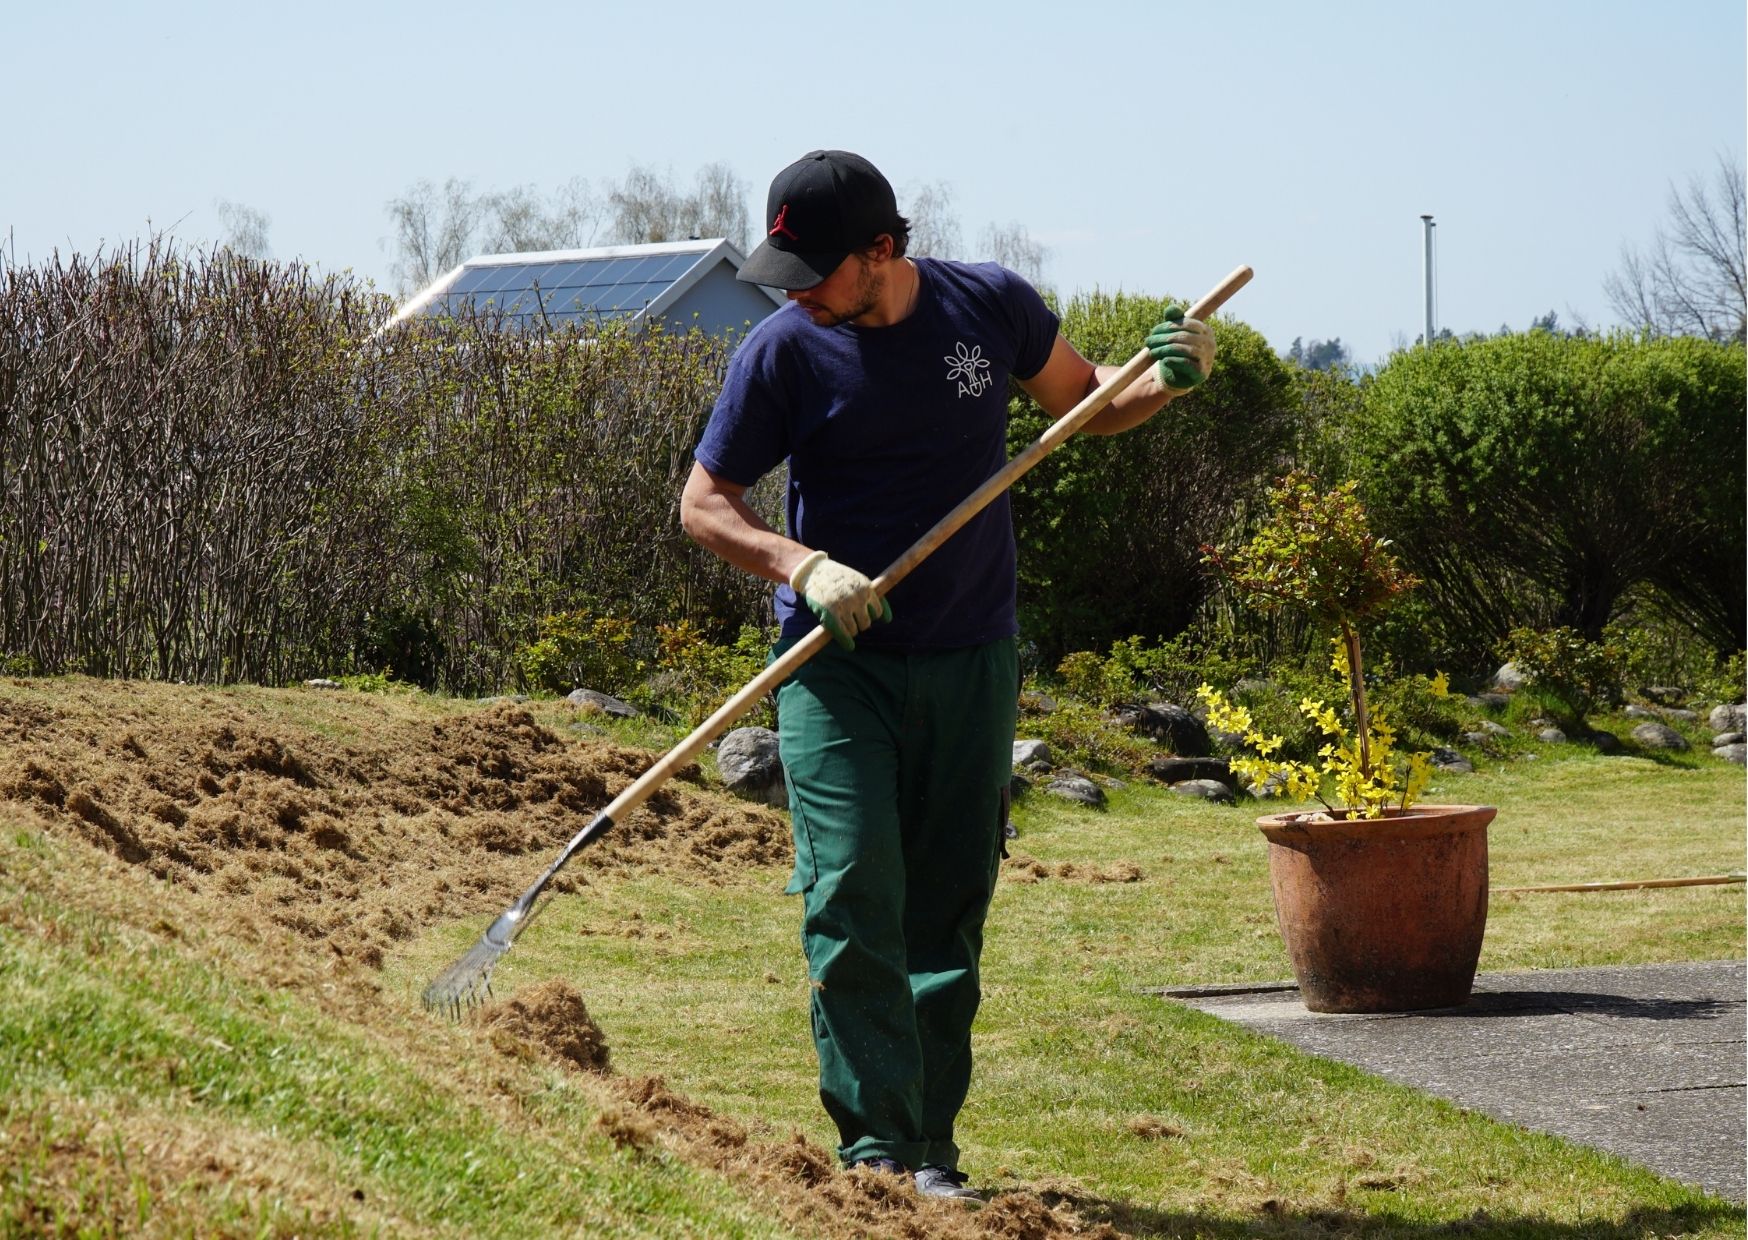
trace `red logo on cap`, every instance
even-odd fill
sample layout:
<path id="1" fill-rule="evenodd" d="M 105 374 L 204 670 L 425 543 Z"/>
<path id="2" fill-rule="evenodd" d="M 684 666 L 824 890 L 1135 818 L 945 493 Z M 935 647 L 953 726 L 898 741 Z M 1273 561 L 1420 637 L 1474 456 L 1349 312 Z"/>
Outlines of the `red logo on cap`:
<path id="1" fill-rule="evenodd" d="M 786 225 L 785 220 L 789 204 L 784 203 L 778 213 L 768 235 L 775 236 L 780 234 L 792 240 L 799 240 L 798 236 Z"/>

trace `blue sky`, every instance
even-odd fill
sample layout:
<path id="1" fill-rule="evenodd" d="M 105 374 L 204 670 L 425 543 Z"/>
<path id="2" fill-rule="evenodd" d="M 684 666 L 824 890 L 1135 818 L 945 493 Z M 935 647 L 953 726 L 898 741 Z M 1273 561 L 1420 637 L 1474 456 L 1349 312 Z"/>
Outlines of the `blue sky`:
<path id="1" fill-rule="evenodd" d="M 987 223 L 1019 222 L 1050 247 L 1046 276 L 1062 292 L 1096 288 L 1194 297 L 1239 263 L 1254 265 L 1257 279 L 1230 307 L 1284 352 L 1294 337 L 1341 338 L 1367 364 L 1417 336 L 1423 322 L 1421 212 L 1437 216 L 1438 324 L 1459 332 L 1525 326 L 1542 312 L 1612 326 L 1603 285 L 1625 242 L 1644 243 L 1663 219 L 1670 187 L 1744 152 L 1748 32 L 1743 1 L 1485 0 L 1447 5 L 1376 2 L 1072 3 L 707 4 L 473 3 L 146 4 L 64 0 L 17 7 L 0 20 L 15 114 L 0 172 L 0 236 L 20 264 L 168 229 L 193 242 L 220 236 L 219 198 L 267 213 L 273 253 L 390 282 L 386 203 L 420 179 L 466 178 L 481 190 L 620 179 L 635 161 L 688 182 L 701 164 L 724 160 L 752 186 L 756 216 L 770 175 L 809 148 L 832 145 L 865 153 L 898 185 L 948 181 L 967 242 Z"/>

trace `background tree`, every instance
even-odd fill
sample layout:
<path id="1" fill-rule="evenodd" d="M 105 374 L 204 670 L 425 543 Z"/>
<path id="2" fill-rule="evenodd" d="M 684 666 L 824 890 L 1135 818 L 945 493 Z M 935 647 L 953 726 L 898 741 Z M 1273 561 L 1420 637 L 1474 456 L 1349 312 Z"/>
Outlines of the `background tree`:
<path id="1" fill-rule="evenodd" d="M 606 198 L 611 216 L 610 241 L 622 244 L 683 240 L 693 237 L 725 237 L 745 251 L 749 243 L 748 186 L 724 163 L 712 163 L 699 170 L 691 192 L 679 190 L 670 176 L 646 167 L 634 165 L 622 183 L 610 188 Z"/>
<path id="2" fill-rule="evenodd" d="M 955 260 L 962 256 L 960 224 L 953 208 L 953 190 L 945 180 L 926 183 L 913 183 L 906 186 L 899 199 L 900 212 L 908 219 L 910 226 L 909 255 Z"/>
<path id="3" fill-rule="evenodd" d="M 726 163 L 714 162 L 700 169 L 696 176 L 693 191 L 686 204 L 690 214 L 688 235 L 726 238 L 745 254 L 751 247 L 748 204 L 749 188 Z"/>
<path id="4" fill-rule="evenodd" d="M 475 234 L 485 214 L 486 202 L 474 192 L 471 183 L 451 177 L 439 188 L 427 180 L 419 180 L 404 196 L 391 200 L 387 207 L 393 231 L 392 241 L 395 257 L 393 271 L 399 293 L 404 296 L 421 289 L 477 252 L 474 247 Z"/>
<path id="5" fill-rule="evenodd" d="M 264 260 L 272 255 L 268 237 L 270 217 L 260 210 L 241 204 L 217 198 L 213 204 L 225 231 L 219 245 L 242 257 Z"/>
<path id="6" fill-rule="evenodd" d="M 1338 337 L 1326 341 L 1314 339 L 1306 346 L 1300 337 L 1295 337 L 1288 351 L 1287 359 L 1308 371 L 1323 371 L 1347 367 L 1351 362 L 1351 353 Z"/>
<path id="7" fill-rule="evenodd" d="M 588 180 L 578 177 L 559 187 L 550 201 L 544 199 L 536 188 L 527 184 L 502 193 L 487 195 L 481 207 L 484 224 L 481 250 L 495 254 L 583 248 L 593 245 L 605 213 L 602 202 L 592 193 Z"/>
<path id="8" fill-rule="evenodd" d="M 1016 272 L 1037 288 L 1045 288 L 1044 267 L 1049 248 L 1031 238 L 1023 223 L 1011 222 L 1004 226 L 989 224 L 980 232 L 977 256 L 979 260 L 995 262 Z"/>
<path id="9" fill-rule="evenodd" d="M 1696 173 L 1684 191 L 1670 187 L 1667 224 L 1658 229 L 1646 250 L 1623 244 L 1620 269 L 1605 279 L 1605 291 L 1613 308 L 1630 325 L 1665 335 L 1695 335 L 1714 340 L 1743 341 L 1748 315 L 1748 299 L 1745 295 L 1745 213 L 1743 167 L 1739 158 L 1720 154 L 1716 171 L 1709 187 Z"/>

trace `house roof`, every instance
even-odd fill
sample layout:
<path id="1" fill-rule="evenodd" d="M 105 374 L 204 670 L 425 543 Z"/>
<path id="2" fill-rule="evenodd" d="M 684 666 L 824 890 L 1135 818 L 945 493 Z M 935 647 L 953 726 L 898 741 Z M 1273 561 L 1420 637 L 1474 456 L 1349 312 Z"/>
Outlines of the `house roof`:
<path id="1" fill-rule="evenodd" d="M 506 327 L 530 327 L 545 321 L 553 326 L 595 324 L 615 319 L 663 315 L 720 261 L 738 272 L 745 258 L 724 238 L 634 245 L 476 256 L 444 275 L 403 304 L 384 329 L 414 317 L 442 317 L 472 310 L 502 313 Z M 781 294 L 761 288 L 778 305 L 784 304 Z"/>

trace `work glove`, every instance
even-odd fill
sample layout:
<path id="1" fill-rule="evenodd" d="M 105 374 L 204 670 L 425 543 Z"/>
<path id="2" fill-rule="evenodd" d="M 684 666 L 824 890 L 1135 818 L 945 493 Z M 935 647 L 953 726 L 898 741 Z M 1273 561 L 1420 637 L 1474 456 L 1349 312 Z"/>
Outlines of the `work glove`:
<path id="1" fill-rule="evenodd" d="M 1204 382 L 1213 368 L 1216 350 L 1213 332 L 1206 323 L 1196 319 L 1185 319 L 1183 307 L 1173 304 L 1165 310 L 1163 318 L 1147 335 L 1145 343 L 1150 354 L 1158 363 L 1158 379 L 1162 386 L 1177 392 L 1186 391 Z"/>
<path id="2" fill-rule="evenodd" d="M 869 628 L 877 620 L 892 620 L 891 605 L 874 592 L 872 581 L 861 572 L 830 559 L 824 551 L 815 551 L 805 558 L 792 573 L 789 584 L 844 649 L 854 649 L 853 637 Z"/>

